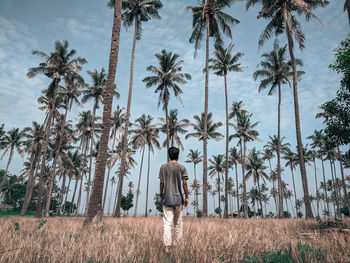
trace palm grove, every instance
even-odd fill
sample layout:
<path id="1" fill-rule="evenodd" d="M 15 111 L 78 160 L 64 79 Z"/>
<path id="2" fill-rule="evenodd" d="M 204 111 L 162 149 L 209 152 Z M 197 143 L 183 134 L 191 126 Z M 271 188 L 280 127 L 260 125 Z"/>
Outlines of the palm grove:
<path id="1" fill-rule="evenodd" d="M 27 75 L 30 79 L 42 74 L 49 81 L 38 100 L 41 110 L 45 112 L 45 118 L 42 124 L 35 122 L 22 130 L 15 128 L 6 131 L 4 123 L 0 128 L 1 158 L 8 158 L 5 169 L 1 170 L 1 190 L 3 201 L 19 210 L 22 217 L 29 210 L 35 210 L 37 217 L 47 216 L 51 213 L 77 216 L 81 210 L 86 217 L 85 224 L 90 223 L 97 214 L 106 212 L 121 217 L 121 208 L 126 212 L 134 205 L 134 217 L 137 213 L 142 175 L 146 174 L 146 203 L 144 215 L 149 214 L 149 191 L 151 158 L 155 151 L 175 146 L 183 150 L 185 141 L 192 138 L 203 143 L 203 149 L 189 149 L 186 162 L 192 164 L 194 179 L 191 183 L 192 205 L 197 216 L 219 215 L 224 217 L 237 216 L 295 217 L 334 216 L 349 215 L 348 177 L 344 173 L 350 166 L 350 152 L 343 153 L 339 148 L 349 144 L 349 55 L 349 38 L 342 42 L 336 51 L 336 62 L 329 67 L 343 77 L 336 98 L 321 105 L 321 112 L 315 117 L 324 119 L 325 130 L 317 130 L 307 138 L 309 144 L 302 144 L 298 95 L 298 82 L 306 73 L 299 69 L 304 62 L 294 56 L 295 43 L 301 49 L 305 48 L 305 36 L 297 19 L 304 16 L 308 22 L 313 18 L 320 21 L 313 13 L 313 9 L 327 7 L 328 0 L 246 0 L 246 10 L 255 5 L 262 5 L 257 18 L 267 20 L 268 24 L 260 36 L 259 47 L 275 36 L 286 33 L 287 43 L 282 46 L 276 39 L 270 52 L 264 53 L 252 77 L 257 83 L 257 91 L 277 96 L 276 104 L 278 109 L 277 135 L 271 135 L 261 150 L 249 147 L 249 142 L 260 141 L 258 128 L 259 124 L 238 97 L 233 99 L 228 97 L 228 89 L 234 88 L 234 83 L 228 83 L 228 74 L 239 74 L 246 68 L 238 61 L 246 54 L 234 51 L 234 43 L 224 43 L 224 37 L 232 38 L 232 26 L 239 26 L 239 21 L 225 12 L 235 2 L 231 0 L 202 0 L 195 6 L 185 7 L 193 18 L 192 26 L 193 30 L 188 41 L 194 45 L 194 55 L 198 62 L 197 52 L 205 40 L 204 85 L 204 110 L 188 119 L 181 119 L 177 109 L 169 109 L 169 102 L 173 97 L 182 103 L 181 94 L 186 92 L 186 84 L 191 81 L 191 75 L 182 69 L 184 62 L 180 55 L 165 49 L 155 54 L 157 64 L 146 67 L 147 76 L 143 80 L 144 86 L 158 94 L 158 105 L 164 112 L 165 117 L 160 117 L 158 123 L 152 115 L 143 114 L 131 121 L 130 114 L 132 100 L 136 43 L 142 40 L 142 25 L 153 19 L 161 19 L 160 12 L 163 6 L 160 0 L 110 0 L 107 5 L 114 11 L 110 54 L 108 69 L 86 71 L 90 79 L 83 79 L 81 73 L 87 60 L 78 56 L 67 41 L 56 41 L 53 52 L 33 51 L 43 61 L 37 66 L 29 69 Z M 118 58 L 121 25 L 127 29 L 133 26 L 133 32 L 127 105 L 126 110 L 112 100 L 121 99 L 115 83 Z M 287 87 L 292 87 L 297 145 L 294 150 L 280 131 L 282 94 L 290 91 Z M 225 123 L 217 122 L 209 109 L 209 78 L 212 73 L 222 78 L 222 98 L 225 103 Z M 17 176 L 9 173 L 14 152 L 27 156 L 21 174 Z M 207 144 L 215 140 L 225 140 L 225 152 L 217 155 L 208 155 Z M 78 107 L 92 100 L 92 109 L 81 111 L 75 123 L 70 113 L 73 107 Z M 309 189 L 306 166 L 314 166 L 315 189 Z M 139 166 L 134 201 L 134 184 L 130 181 L 131 171 Z M 295 176 L 300 176 L 304 195 L 297 197 Z M 292 177 L 292 186 L 288 185 L 284 180 L 284 169 L 290 169 Z M 208 195 L 213 198 L 213 211 L 208 211 Z M 202 181 L 196 171 L 197 165 L 203 165 Z M 129 179 L 127 195 L 123 195 L 125 177 Z M 275 207 L 274 211 L 266 211 L 269 202 Z M 247 190 L 247 181 L 252 179 L 253 187 Z M 141 159 L 136 161 L 134 155 L 139 150 Z M 102 106 L 102 116 L 97 116 L 97 109 Z M 340 177 L 336 173 L 336 165 L 341 169 Z M 325 168 L 326 161 L 329 165 L 330 171 Z M 343 10 L 348 10 L 347 0 Z M 316 168 L 321 165 L 322 174 Z M 161 141 L 162 133 L 166 138 Z"/>

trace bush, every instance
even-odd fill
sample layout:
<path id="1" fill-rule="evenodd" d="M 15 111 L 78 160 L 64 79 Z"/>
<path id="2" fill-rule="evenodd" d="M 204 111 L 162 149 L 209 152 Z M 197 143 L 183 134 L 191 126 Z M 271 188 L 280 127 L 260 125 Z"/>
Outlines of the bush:
<path id="1" fill-rule="evenodd" d="M 19 216 L 20 214 L 20 210 L 4 210 L 0 209 L 0 217 L 7 216 Z M 35 211 L 27 211 L 25 215 L 28 216 L 35 216 Z"/>
<path id="2" fill-rule="evenodd" d="M 201 210 L 197 210 L 196 212 L 196 216 L 199 218 L 201 218 L 203 216 L 203 212 Z"/>

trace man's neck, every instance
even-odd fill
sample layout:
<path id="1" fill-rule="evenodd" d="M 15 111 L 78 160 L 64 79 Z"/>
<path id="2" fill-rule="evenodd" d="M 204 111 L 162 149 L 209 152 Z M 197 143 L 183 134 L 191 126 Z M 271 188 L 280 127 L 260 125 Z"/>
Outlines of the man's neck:
<path id="1" fill-rule="evenodd" d="M 178 161 L 176 160 L 170 160 L 169 163 L 176 163 Z"/>

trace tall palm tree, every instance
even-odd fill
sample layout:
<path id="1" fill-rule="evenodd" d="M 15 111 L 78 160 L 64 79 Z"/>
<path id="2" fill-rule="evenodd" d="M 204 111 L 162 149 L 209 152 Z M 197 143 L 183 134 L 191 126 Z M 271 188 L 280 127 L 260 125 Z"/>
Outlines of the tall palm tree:
<path id="1" fill-rule="evenodd" d="M 114 186 L 117 182 L 116 177 L 114 176 L 112 176 L 111 180 L 110 178 L 111 186 L 111 192 L 109 200 L 108 209 L 108 215 L 112 214 L 110 213 L 111 199 L 113 194 L 113 190 Z"/>
<path id="2" fill-rule="evenodd" d="M 5 130 L 5 124 L 2 124 L 0 127 L 0 150 L 2 150 L 4 146 L 3 143 L 4 145 L 6 131 Z"/>
<path id="3" fill-rule="evenodd" d="M 25 139 L 27 129 L 21 130 L 18 129 L 20 128 L 14 128 L 7 132 L 5 136 L 4 143 L 4 151 L 1 157 L 1 159 L 5 156 L 7 152 L 9 152 L 9 156 L 5 172 L 1 181 L 0 188 L 0 192 L 1 192 L 7 179 L 8 170 L 13 157 L 13 155 L 15 151 L 23 157 L 23 151 L 24 137 Z"/>
<path id="4" fill-rule="evenodd" d="M 274 45 L 274 49 L 269 53 L 265 53 L 262 55 L 263 59 L 258 65 L 261 69 L 255 71 L 252 78 L 256 81 L 258 77 L 263 78 L 260 83 L 259 88 L 259 92 L 260 92 L 270 86 L 269 90 L 268 95 L 273 95 L 277 89 L 278 97 L 278 107 L 277 142 L 279 142 L 281 137 L 280 132 L 281 108 L 281 102 L 282 98 L 281 87 L 284 84 L 288 84 L 290 87 L 290 83 L 289 79 L 293 76 L 291 69 L 291 63 L 287 60 L 286 55 L 287 49 L 287 45 L 281 48 L 280 48 L 276 40 Z M 280 146 L 278 143 L 276 152 L 277 154 L 277 170 L 278 174 L 279 198 L 279 217 L 283 217 L 283 204 L 281 186 L 281 170 L 280 159 L 281 151 Z M 296 59 L 297 65 L 302 65 L 302 60 Z M 299 77 L 304 72 L 298 72 Z"/>
<path id="5" fill-rule="evenodd" d="M 121 134 L 122 134 L 125 122 L 125 112 L 123 112 L 123 108 L 122 108 L 118 105 L 117 104 L 117 108 L 113 113 L 111 117 L 111 131 L 110 138 L 112 138 L 112 146 L 108 164 L 108 171 L 107 175 L 106 186 L 104 191 L 103 206 L 103 210 L 105 207 L 106 197 L 107 193 L 110 174 L 112 167 L 113 153 L 116 140 L 116 138 L 120 139 Z"/>
<path id="6" fill-rule="evenodd" d="M 185 128 L 189 125 L 190 121 L 186 119 L 184 119 L 178 120 L 178 112 L 177 108 L 172 110 L 171 109 L 168 117 L 168 123 L 169 141 L 171 141 L 171 147 L 175 146 L 174 145 L 174 141 L 176 142 L 178 149 L 179 147 L 182 151 L 184 149 L 179 134 L 184 134 L 188 131 Z M 167 134 L 167 127 L 166 120 L 163 118 L 158 118 L 165 124 L 161 127 L 161 131 L 166 134 Z M 167 139 L 165 139 L 162 146 L 165 147 L 167 146 Z"/>
<path id="7" fill-rule="evenodd" d="M 32 122 L 32 127 L 28 127 L 26 130 L 26 140 L 24 143 L 25 147 L 25 151 L 30 155 L 30 167 L 27 172 L 28 176 L 28 182 L 27 182 L 25 195 L 20 214 L 22 216 L 24 216 L 26 212 L 31 199 L 31 198 L 35 184 L 36 174 L 35 172 L 40 158 L 41 148 L 42 144 L 41 144 L 44 137 L 44 127 L 36 122 Z"/>
<path id="8" fill-rule="evenodd" d="M 207 129 L 208 115 L 209 71 L 209 39 L 210 37 L 214 38 L 215 44 L 217 46 L 222 46 L 223 42 L 222 37 L 222 33 L 228 37 L 232 38 L 231 26 L 240 22 L 238 20 L 227 14 L 222 11 L 225 7 L 230 7 L 233 0 L 199 0 L 199 6 L 189 6 L 185 9 L 191 10 L 193 15 L 192 24 L 193 31 L 189 40 L 190 43 L 194 43 L 195 49 L 195 57 L 203 39 L 203 35 L 206 31 L 206 49 L 205 72 L 205 90 L 204 113 L 204 126 L 203 149 L 203 214 L 205 217 L 208 215 L 207 200 L 207 140 L 208 133 Z"/>
<path id="9" fill-rule="evenodd" d="M 147 117 L 144 113 L 142 116 L 135 120 L 134 127 L 136 128 L 132 130 L 131 129 L 130 134 L 132 134 L 131 140 L 133 145 L 135 149 L 140 148 L 142 153 L 141 156 L 141 161 L 138 181 L 136 195 L 135 208 L 134 213 L 134 217 L 136 217 L 138 204 L 138 200 L 140 191 L 140 187 L 142 171 L 143 162 L 145 149 L 147 145 L 148 141 L 150 137 L 155 135 L 154 132 L 158 133 L 158 131 L 157 124 L 152 124 L 153 118 L 151 115 L 147 115 Z"/>
<path id="10" fill-rule="evenodd" d="M 53 113 L 55 109 L 56 101 L 59 88 L 59 84 L 62 78 L 69 75 L 73 75 L 78 76 L 81 69 L 81 64 L 85 64 L 86 60 L 80 57 L 74 58 L 77 50 L 68 50 L 69 46 L 68 41 L 55 41 L 55 50 L 49 55 L 41 51 L 33 50 L 31 54 L 40 56 L 44 61 L 37 67 L 30 68 L 27 75 L 30 78 L 34 77 L 39 74 L 43 74 L 52 80 L 50 86 L 52 95 L 49 108 L 49 112 L 45 129 L 45 137 L 43 143 L 43 151 L 40 172 L 38 195 L 38 199 L 36 211 L 36 217 L 41 217 L 41 203 L 43 188 L 43 178 L 45 170 L 47 153 L 51 123 L 53 120 Z"/>
<path id="11" fill-rule="evenodd" d="M 308 187 L 305 164 L 302 149 L 303 148 L 300 127 L 300 119 L 298 95 L 298 80 L 297 65 L 293 50 L 294 46 L 293 35 L 301 50 L 304 48 L 304 43 L 305 37 L 300 24 L 293 13 L 297 12 L 300 15 L 305 15 L 307 22 L 312 18 L 317 18 L 311 11 L 319 6 L 324 7 L 329 3 L 327 0 L 297 0 L 299 1 L 291 0 L 248 0 L 246 7 L 247 9 L 259 2 L 262 4 L 262 8 L 257 18 L 265 18 L 271 20 L 260 36 L 259 45 L 260 46 L 264 45 L 265 41 L 271 38 L 273 34 L 278 35 L 285 32 L 288 40 L 288 45 L 293 71 L 293 90 L 295 115 L 296 133 L 298 149 L 298 153 L 300 158 L 300 166 L 304 195 L 306 214 L 306 218 L 313 218 L 311 206 L 309 198 Z"/>
<path id="12" fill-rule="evenodd" d="M 235 147 L 231 147 L 229 151 L 229 158 L 231 163 L 235 166 L 236 184 L 236 192 L 237 210 L 239 210 L 239 192 L 238 169 L 238 163 L 241 163 L 242 155 L 241 157 L 239 150 Z"/>
<path id="13" fill-rule="evenodd" d="M 224 217 L 228 219 L 228 186 L 229 154 L 229 118 L 228 105 L 227 82 L 227 72 L 243 72 L 243 68 L 241 67 L 240 63 L 237 63 L 240 57 L 241 57 L 245 54 L 239 52 L 232 56 L 232 50 L 234 46 L 231 42 L 227 48 L 223 48 L 219 46 L 215 48 L 214 57 L 208 61 L 212 64 L 210 64 L 209 69 L 214 70 L 214 74 L 225 77 L 224 78 L 225 101 L 226 123 L 226 137 L 225 160 L 225 198 Z"/>
<path id="14" fill-rule="evenodd" d="M 221 174 L 223 181 L 224 179 L 222 175 L 224 172 L 224 154 L 220 154 L 216 156 L 213 155 L 212 158 L 214 158 L 209 160 L 210 166 L 208 167 L 209 171 L 209 176 L 210 174 L 211 178 L 216 175 L 219 177 L 217 177 L 217 181 L 218 189 L 217 187 L 218 193 L 219 212 L 219 216 L 221 217 L 221 199 L 220 201 L 221 195 L 220 196 L 221 181 L 220 176 Z"/>
<path id="15" fill-rule="evenodd" d="M 202 158 L 201 153 L 199 150 L 194 150 L 190 149 L 189 152 L 189 154 L 187 156 L 187 160 L 184 162 L 189 163 L 193 163 L 194 167 L 194 182 L 197 182 L 193 184 L 197 185 L 196 186 L 197 188 L 198 181 L 196 175 L 196 165 L 201 162 L 202 162 Z M 196 196 L 196 201 L 197 207 L 199 204 L 198 199 L 198 195 L 194 195 Z"/>
<path id="16" fill-rule="evenodd" d="M 349 22 L 350 24 L 350 0 L 345 0 L 344 7 L 344 11 L 347 11 L 348 12 L 348 16 Z"/>
<path id="17" fill-rule="evenodd" d="M 252 114 L 247 113 L 249 112 L 243 111 L 245 112 L 238 113 L 237 116 L 238 120 L 238 124 L 234 126 L 236 130 L 236 133 L 230 136 L 230 140 L 233 138 L 240 138 L 240 141 L 241 147 L 243 143 L 243 153 L 242 150 L 242 146 L 241 149 L 241 156 L 243 156 L 242 165 L 242 172 L 243 192 L 243 198 L 244 214 L 245 218 L 248 218 L 248 203 L 247 196 L 246 183 L 244 179 L 245 175 L 246 159 L 246 143 L 258 139 L 259 132 L 258 131 L 254 129 L 258 124 L 259 122 L 252 123 L 251 120 Z"/>
<path id="18" fill-rule="evenodd" d="M 95 131 L 95 125 L 96 111 L 99 107 L 99 102 L 104 103 L 104 96 L 106 91 L 107 75 L 103 67 L 100 72 L 95 69 L 94 71 L 86 71 L 91 78 L 92 84 L 87 86 L 83 91 L 84 96 L 82 98 L 82 103 L 85 103 L 90 100 L 93 100 L 92 120 L 90 145 L 89 166 L 89 171 L 87 189 L 86 206 L 85 213 L 87 213 L 90 193 L 91 175 L 92 165 L 93 149 L 95 142 L 93 138 Z M 114 90 L 113 95 L 117 98 L 119 98 L 119 93 Z"/>
<path id="19" fill-rule="evenodd" d="M 133 83 L 134 67 L 135 58 L 136 40 L 141 40 L 142 24 L 143 22 L 147 22 L 153 18 L 156 19 L 161 19 L 157 11 L 163 7 L 162 2 L 158 0 L 127 0 L 122 2 L 122 8 L 124 11 L 122 17 L 124 27 L 125 25 L 126 30 L 134 24 L 134 33 L 132 49 L 130 71 L 130 75 L 128 97 L 128 101 L 127 103 L 125 128 L 123 136 L 124 137 L 123 142 L 124 142 L 122 154 L 121 165 L 121 176 L 119 179 L 119 189 L 122 189 L 123 185 L 123 178 L 125 170 L 125 162 L 127 146 L 127 141 L 129 130 L 129 123 L 132 94 Z M 122 190 L 118 192 L 117 209 L 117 216 L 120 217 L 120 206 L 122 194 Z M 114 0 L 109 1 L 109 6 L 113 6 L 113 5 Z"/>
<path id="20" fill-rule="evenodd" d="M 169 140 L 170 138 L 168 108 L 170 97 L 170 92 L 172 91 L 175 97 L 176 97 L 182 102 L 180 95 L 182 91 L 178 84 L 184 84 L 191 79 L 191 75 L 187 73 L 182 73 L 182 66 L 183 60 L 177 61 L 179 55 L 175 53 L 167 52 L 164 48 L 160 53 L 156 53 L 155 55 L 159 62 L 160 68 L 152 65 L 147 67 L 147 71 L 154 73 L 156 75 L 149 76 L 143 79 L 144 82 L 146 82 L 146 89 L 156 85 L 155 93 L 159 93 L 158 104 L 158 108 L 162 103 L 165 114 L 166 133 L 167 135 L 166 139 L 167 153 L 169 148 Z M 169 160 L 168 153 L 167 154 L 167 161 Z"/>
<path id="21" fill-rule="evenodd" d="M 255 186 L 257 182 L 258 187 L 258 191 L 260 206 L 262 214 L 262 218 L 263 216 L 263 211 L 261 195 L 260 180 L 261 178 L 264 182 L 264 184 L 266 184 L 266 180 L 270 180 L 267 174 L 263 171 L 267 168 L 264 164 L 264 160 L 260 156 L 261 153 L 254 148 L 249 152 L 246 166 L 247 172 L 244 179 L 246 181 L 251 177 L 253 178 L 253 182 Z"/>
<path id="22" fill-rule="evenodd" d="M 205 127 L 204 129 L 205 118 L 205 114 L 203 113 L 202 112 L 201 116 L 195 115 L 193 117 L 195 121 L 196 122 L 189 124 L 193 127 L 194 132 L 186 134 L 185 139 L 192 137 L 198 138 L 198 140 L 203 140 L 204 138 L 204 133 Z M 215 122 L 212 118 L 212 113 L 208 113 L 207 120 L 207 139 L 214 139 L 217 141 L 222 140 L 223 136 L 220 132 L 216 131 L 223 125 L 221 122 Z"/>
<path id="23" fill-rule="evenodd" d="M 278 215 L 280 218 L 283 217 L 283 199 L 282 186 L 281 171 L 282 169 L 280 165 L 280 156 L 281 152 L 283 153 L 289 149 L 290 144 L 288 143 L 283 143 L 284 137 L 280 138 L 280 133 L 278 136 L 274 135 L 273 137 L 269 136 L 270 141 L 269 139 L 268 144 L 263 147 L 266 148 L 277 154 L 277 171 L 278 181 L 279 201 L 279 211 Z"/>
<path id="24" fill-rule="evenodd" d="M 283 159 L 287 160 L 286 161 L 285 167 L 289 167 L 291 171 L 292 175 L 293 187 L 295 201 L 295 205 L 297 214 L 299 213 L 299 210 L 297 204 L 297 200 L 295 183 L 294 174 L 294 169 L 295 171 L 297 164 L 298 166 L 298 158 L 296 153 L 294 153 L 291 149 L 287 149 L 289 150 L 284 151 L 283 155 L 284 153 Z"/>

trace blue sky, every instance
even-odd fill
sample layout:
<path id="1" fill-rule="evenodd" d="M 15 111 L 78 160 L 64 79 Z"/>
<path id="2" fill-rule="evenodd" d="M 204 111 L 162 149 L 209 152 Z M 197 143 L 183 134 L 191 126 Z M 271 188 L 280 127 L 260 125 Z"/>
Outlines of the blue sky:
<path id="1" fill-rule="evenodd" d="M 106 7 L 107 1 L 75 0 L 48 1 L 44 0 L 0 0 L 0 123 L 6 123 L 6 129 L 30 126 L 32 121 L 43 122 L 45 114 L 39 110 L 37 100 L 42 90 L 49 84 L 49 80 L 41 76 L 29 80 L 26 76 L 28 69 L 39 64 L 41 58 L 31 55 L 31 50 L 36 49 L 49 53 L 53 48 L 54 40 L 68 40 L 71 48 L 77 49 L 77 55 L 87 59 L 88 64 L 84 65 L 82 74 L 88 84 L 90 80 L 85 71 L 108 67 L 112 20 L 113 11 Z M 204 43 L 198 53 L 198 57 L 194 58 L 194 47 L 188 42 L 192 29 L 192 14 L 184 9 L 188 5 L 197 5 L 197 1 L 175 0 L 163 1 L 164 8 L 160 10 L 161 20 L 153 20 L 143 25 L 142 39 L 137 42 L 136 51 L 133 98 L 131 110 L 131 120 L 135 119 L 143 113 L 151 114 L 156 120 L 165 114 L 157 106 L 157 95 L 153 93 L 153 89 L 146 89 L 142 79 L 147 75 L 146 66 L 157 63 L 154 54 L 164 49 L 178 53 L 184 61 L 183 71 L 192 74 L 192 80 L 187 84 L 182 86 L 183 92 L 182 98 L 184 106 L 177 100 L 172 98 L 170 102 L 170 109 L 178 108 L 180 118 L 186 118 L 192 121 L 194 115 L 204 111 L 204 76 L 202 72 L 205 60 L 204 51 Z M 330 3 L 328 7 L 316 10 L 315 14 L 322 20 L 324 27 L 316 20 L 307 23 L 300 18 L 306 37 L 306 47 L 303 51 L 295 50 L 296 57 L 303 59 L 305 75 L 299 84 L 299 95 L 302 135 L 305 143 L 305 138 L 315 130 L 323 128 L 322 120 L 314 118 L 320 104 L 334 96 L 339 84 L 340 77 L 327 68 L 334 59 L 333 51 L 349 32 L 347 16 L 343 11 L 343 1 L 336 0 Z M 243 100 L 246 109 L 253 113 L 253 121 L 260 121 L 258 128 L 262 142 L 249 143 L 248 148 L 255 147 L 262 149 L 269 136 L 277 133 L 277 96 L 269 96 L 265 93 L 258 93 L 258 83 L 251 78 L 260 60 L 261 53 L 271 51 L 273 40 L 266 43 L 262 49 L 258 49 L 258 38 L 268 21 L 256 19 L 259 7 L 253 8 L 246 12 L 244 2 L 237 1 L 230 9 L 224 10 L 241 22 L 232 28 L 233 39 L 224 39 L 227 46 L 231 41 L 235 44 L 234 52 L 242 52 L 246 55 L 241 60 L 241 64 L 247 67 L 243 73 L 233 73 L 228 76 L 229 102 Z M 114 109 L 117 104 L 126 108 L 133 29 L 123 28 L 121 34 L 119 57 L 116 81 L 121 97 L 114 101 Z M 292 90 L 286 86 L 282 88 L 282 112 L 281 133 L 294 148 L 296 144 Z M 224 121 L 225 117 L 223 79 L 211 74 L 209 88 L 209 110 L 217 121 Z M 150 201 L 158 189 L 158 169 L 165 160 L 165 150 L 157 151 L 152 157 L 151 166 Z M 180 162 L 184 162 L 189 149 L 198 149 L 202 151 L 202 144 L 194 139 L 183 139 L 185 150 L 180 158 Z M 224 141 L 208 143 L 209 156 L 224 153 Z M 23 160 L 16 154 L 10 168 L 10 172 L 17 173 L 22 169 Z M 75 121 L 79 111 L 92 109 L 92 103 L 86 103 L 83 108 L 75 107 L 68 117 Z M 143 211 L 145 200 L 145 176 L 141 182 L 140 211 Z M 313 167 L 307 167 L 311 193 L 314 193 Z M 302 193 L 300 177 L 298 170 L 296 174 L 297 190 L 299 197 Z M 282 177 L 292 187 L 290 172 L 286 170 Z M 136 186 L 138 169 L 132 171 L 131 179 Z M 281 46 L 287 42 L 283 35 L 279 39 Z M 0 167 L 5 168 L 7 156 L 0 163 Z M 197 173 L 201 179 L 202 168 L 199 164 Z M 192 165 L 185 164 L 192 176 Z M 137 153 L 135 157 L 138 162 L 141 154 Z M 155 210 L 152 200 L 151 209 Z M 211 202 L 208 209 L 212 211 Z M 234 141 L 230 146 L 236 145 Z"/>

